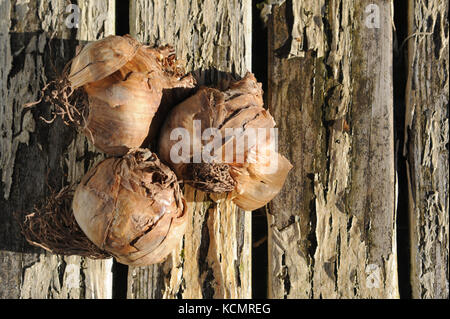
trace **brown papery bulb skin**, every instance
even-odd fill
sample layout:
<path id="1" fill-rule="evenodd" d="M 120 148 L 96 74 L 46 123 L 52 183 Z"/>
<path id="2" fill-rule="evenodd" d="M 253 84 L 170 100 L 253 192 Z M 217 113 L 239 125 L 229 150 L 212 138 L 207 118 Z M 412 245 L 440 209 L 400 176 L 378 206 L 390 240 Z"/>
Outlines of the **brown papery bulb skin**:
<path id="1" fill-rule="evenodd" d="M 289 172 L 292 168 L 291 163 L 284 157 L 278 153 L 270 154 L 277 157 L 277 170 L 267 172 L 266 169 L 270 168 L 271 162 L 267 160 L 258 163 L 248 163 L 231 165 L 230 174 L 236 182 L 236 187 L 233 193 L 233 200 L 236 205 L 245 210 L 250 211 L 255 210 L 265 205 L 277 195 L 282 188 Z"/>
<path id="2" fill-rule="evenodd" d="M 213 193 L 232 192 L 235 204 L 246 210 L 253 210 L 261 207 L 268 203 L 281 189 L 292 166 L 287 159 L 277 153 L 272 154 L 277 160 L 272 162 L 266 160 L 271 157 L 261 153 L 258 158 L 266 159 L 252 164 L 247 162 L 250 153 L 258 153 L 256 149 L 264 149 L 264 152 L 273 152 L 263 145 L 249 144 L 244 148 L 239 150 L 235 148 L 232 161 L 224 161 L 224 158 L 212 163 L 193 163 L 193 150 L 200 150 L 209 142 L 198 138 L 193 138 L 195 134 L 194 120 L 200 121 L 202 131 L 208 128 L 215 128 L 219 130 L 223 141 L 231 142 L 237 144 L 237 140 L 244 139 L 245 133 L 250 129 L 274 129 L 275 123 L 271 115 L 263 106 L 263 97 L 262 84 L 258 83 L 253 74 L 247 73 L 244 78 L 231 84 L 229 88 L 223 91 L 214 88 L 202 87 L 192 96 L 176 106 L 166 120 L 160 135 L 159 146 L 159 154 L 161 159 L 172 167 L 179 178 L 185 182 L 200 190 Z M 177 163 L 171 160 L 171 149 L 176 145 L 184 142 L 170 139 L 171 132 L 178 128 L 185 128 L 189 133 L 191 138 L 183 148 L 191 150 L 185 161 Z M 230 136 L 230 128 L 238 128 L 242 129 L 243 134 L 239 136 Z M 224 142 L 220 147 L 224 155 L 226 146 Z M 274 170 L 266 169 L 272 165 L 277 165 Z M 235 159 L 244 158 L 243 164 Z"/>
<path id="3" fill-rule="evenodd" d="M 129 36 L 110 36 L 101 40 L 87 44 L 72 61 L 68 79 L 72 88 L 82 90 L 87 96 L 88 106 L 88 115 L 83 128 L 86 135 L 97 148 L 110 155 L 120 156 L 125 154 L 130 149 L 140 147 L 148 136 L 151 122 L 161 102 L 163 90 L 175 88 L 191 88 L 195 86 L 195 79 L 190 75 L 185 76 L 183 68 L 175 58 L 173 50 L 169 47 L 152 48 L 143 45 Z"/>
<path id="4" fill-rule="evenodd" d="M 172 170 L 160 162 L 156 155 L 145 149 L 137 149 L 131 151 L 122 158 L 108 158 L 94 167 L 85 175 L 75 191 L 72 207 L 75 218 L 80 227 L 90 240 L 101 249 L 111 254 L 121 263 L 134 266 L 140 266 L 153 264 L 161 262 L 176 248 L 184 234 L 187 220 L 186 205 L 176 177 Z"/>

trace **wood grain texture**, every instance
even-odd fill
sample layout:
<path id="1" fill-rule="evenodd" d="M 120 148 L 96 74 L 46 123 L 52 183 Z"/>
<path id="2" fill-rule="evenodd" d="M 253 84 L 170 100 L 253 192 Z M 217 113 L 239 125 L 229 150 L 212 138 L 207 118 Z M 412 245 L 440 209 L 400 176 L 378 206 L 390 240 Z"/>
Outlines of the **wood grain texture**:
<path id="1" fill-rule="evenodd" d="M 411 241 L 411 282 L 413 298 L 440 298 L 445 299 L 449 297 L 449 268 L 448 264 L 449 244 L 449 147 L 449 66 L 448 1 L 421 1 L 409 0 L 408 35 L 408 78 L 406 92 L 406 134 L 405 153 L 407 160 Z"/>
<path id="2" fill-rule="evenodd" d="M 306 51 L 312 50 L 316 52 L 317 57 L 323 57 L 325 49 L 324 32 L 324 28 L 322 20 L 323 11 L 325 7 L 325 0 L 293 0 L 292 4 L 293 22 L 291 34 L 292 39 L 290 52 L 289 53 L 289 57 L 304 57 Z"/>
<path id="3" fill-rule="evenodd" d="M 197 71 L 200 84 L 209 84 L 218 82 L 217 76 L 219 72 L 204 72 L 214 70 L 243 76 L 251 67 L 251 1 L 245 0 L 233 0 L 229 1 L 217 0 L 182 1 L 168 0 L 159 1 L 147 0 L 130 2 L 130 33 L 140 39 L 152 45 L 160 45 L 169 44 L 175 47 L 177 56 L 185 60 L 188 71 Z"/>
<path id="4" fill-rule="evenodd" d="M 185 185 L 184 192 L 189 208 L 190 220 L 184 240 L 164 264 L 147 267 L 130 268 L 128 282 L 128 298 L 251 298 L 251 213 L 240 210 L 227 199 L 221 197 L 213 199 L 206 194 Z M 155 46 L 168 44 L 174 46 L 178 58 L 185 61 L 187 71 L 193 71 L 200 84 L 220 85 L 229 80 L 229 75 L 241 78 L 251 67 L 251 0 L 219 0 L 182 1 L 168 0 L 162 1 L 140 0 L 131 2 L 130 11 L 130 32 L 140 40 Z"/>
<path id="5" fill-rule="evenodd" d="M 395 182 L 393 136 L 392 41 L 391 7 L 388 1 L 367 1 L 331 0 L 322 8 L 323 15 L 308 18 L 322 21 L 325 30 L 309 40 L 326 49 L 322 58 L 315 50 L 306 50 L 304 57 L 289 58 L 292 40 L 291 29 L 294 23 L 294 1 L 286 1 L 282 6 L 274 6 L 273 14 L 269 21 L 269 76 L 268 105 L 279 127 L 279 149 L 294 165 L 283 190 L 269 205 L 268 215 L 269 235 L 269 298 L 398 298 L 396 255 Z M 376 3 L 380 20 L 379 28 L 368 28 L 366 24 L 366 6 Z"/>
<path id="6" fill-rule="evenodd" d="M 74 53 L 79 40 L 90 41 L 114 32 L 114 0 L 78 1 L 81 12 L 79 28 L 68 28 L 65 21 L 71 12 L 66 12 L 67 1 L 0 1 L 0 84 L 1 162 L 2 182 L 0 190 L 0 298 L 110 298 L 112 294 L 111 260 L 95 261 L 75 256 L 65 257 L 50 254 L 29 246 L 21 235 L 19 226 L 14 217 L 14 212 L 28 212 L 49 194 L 48 185 L 57 190 L 65 185 L 78 182 L 89 167 L 102 158 L 81 134 L 77 134 L 73 128 L 66 127 L 59 119 L 50 125 L 43 122 L 39 117 L 50 118 L 51 106 L 43 103 L 32 109 L 24 109 L 23 104 L 37 100 L 40 89 L 45 82 L 55 78 Z M 109 12 L 100 22 L 96 12 Z"/>

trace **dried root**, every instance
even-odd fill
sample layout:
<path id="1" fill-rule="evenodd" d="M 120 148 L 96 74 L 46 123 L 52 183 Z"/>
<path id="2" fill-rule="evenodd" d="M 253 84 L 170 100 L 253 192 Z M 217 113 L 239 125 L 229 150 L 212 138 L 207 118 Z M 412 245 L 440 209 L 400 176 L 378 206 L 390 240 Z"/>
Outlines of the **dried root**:
<path id="1" fill-rule="evenodd" d="M 230 170 L 229 165 L 222 163 L 190 163 L 186 165 L 185 172 L 186 179 L 183 181 L 190 184 L 199 190 L 210 193 L 218 193 L 229 192 L 235 189 L 236 183 L 230 174 Z"/>
<path id="2" fill-rule="evenodd" d="M 56 118 L 60 117 L 65 125 L 86 129 L 86 121 L 89 111 L 87 94 L 81 88 L 73 89 L 67 77 L 67 70 L 64 70 L 63 74 L 57 79 L 46 83 L 40 92 L 40 97 L 37 101 L 28 103 L 24 105 L 24 108 L 32 107 L 42 102 L 50 103 L 53 107 L 52 114 L 52 118 L 48 119 L 41 117 L 42 120 L 48 124 L 53 123 Z"/>
<path id="3" fill-rule="evenodd" d="M 175 50 L 171 45 L 167 45 L 154 49 L 153 50 L 157 50 L 160 54 L 157 60 L 161 65 L 163 70 L 168 76 L 175 77 L 182 77 L 186 76 L 184 66 L 185 62 L 176 58 Z M 153 49 L 149 46 L 146 46 L 147 49 L 151 50 Z"/>
<path id="4" fill-rule="evenodd" d="M 35 207 L 32 213 L 26 214 L 20 224 L 22 233 L 30 244 L 44 249 L 54 254 L 69 255 L 77 255 L 94 259 L 102 259 L 112 257 L 106 252 L 101 250 L 93 243 L 88 239 L 78 225 L 74 217 L 71 206 L 74 193 L 72 187 L 64 187 L 61 191 L 57 192 L 52 191 L 52 194 L 48 197 L 43 205 L 39 207 Z"/>

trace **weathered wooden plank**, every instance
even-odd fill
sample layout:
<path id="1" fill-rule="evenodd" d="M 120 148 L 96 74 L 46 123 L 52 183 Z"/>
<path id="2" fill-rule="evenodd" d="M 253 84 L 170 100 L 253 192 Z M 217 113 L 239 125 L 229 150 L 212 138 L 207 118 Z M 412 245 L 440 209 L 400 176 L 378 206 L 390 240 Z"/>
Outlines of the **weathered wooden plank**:
<path id="1" fill-rule="evenodd" d="M 185 185 L 184 189 L 190 215 L 186 235 L 180 246 L 165 263 L 148 267 L 130 268 L 128 282 L 128 298 L 251 298 L 251 213 L 241 211 L 229 201 L 222 198 L 215 202 L 206 194 Z M 162 45 L 169 44 L 175 47 L 177 56 L 186 62 L 187 71 L 194 71 L 201 84 L 218 84 L 227 79 L 226 72 L 241 77 L 251 68 L 251 0 L 219 0 L 183 1 L 168 0 L 162 1 L 140 0 L 131 2 L 130 13 L 130 32 L 140 40 L 153 45 Z"/>
<path id="2" fill-rule="evenodd" d="M 413 298 L 449 298 L 449 270 L 448 266 L 449 242 L 449 147 L 449 66 L 448 1 L 421 1 L 409 0 L 408 30 L 408 76 L 406 92 L 405 154 L 407 158 L 407 163 L 411 241 L 411 285 Z"/>
<path id="3" fill-rule="evenodd" d="M 293 0 L 292 4 L 293 22 L 291 34 L 292 39 L 289 57 L 297 57 L 295 56 L 304 57 L 305 55 L 305 51 L 312 50 L 316 51 L 317 57 L 322 57 L 324 54 L 325 46 L 324 35 L 324 26 L 321 18 L 323 13 L 322 12 L 325 4 L 325 0 L 307 0 L 301 1 Z"/>
<path id="4" fill-rule="evenodd" d="M 288 157 L 294 167 L 289 176 L 283 191 L 269 205 L 268 223 L 269 227 L 269 298 L 398 298 L 396 257 L 395 188 L 393 133 L 392 50 L 392 13 L 389 1 L 368 1 L 334 0 L 326 2 L 317 15 L 294 14 L 293 10 L 301 8 L 294 0 L 275 7 L 269 21 L 269 75 L 268 106 L 278 124 L 280 152 Z M 307 35 L 308 43 L 314 43 L 314 47 L 305 44 L 303 53 L 296 52 L 298 57 L 289 59 L 293 40 L 291 30 L 293 25 L 306 27 L 316 21 L 323 25 L 323 33 L 312 32 L 295 32 Z M 325 48 L 322 57 L 320 48 Z M 308 19 L 301 22 L 294 19 Z"/>
<path id="5" fill-rule="evenodd" d="M 43 82 L 55 77 L 62 67 L 74 54 L 78 40 L 91 41 L 114 32 L 114 0 L 89 1 L 81 0 L 77 2 L 80 12 L 78 28 L 74 27 L 77 19 L 71 19 L 70 14 L 76 14 L 75 8 L 66 12 L 68 1 L 0 1 L 0 95 L 1 151 L 0 156 L 2 179 L 0 205 L 0 298 L 110 298 L 112 294 L 111 260 L 96 261 L 76 256 L 67 257 L 52 255 L 29 246 L 21 235 L 19 226 L 13 215 L 16 211 L 26 212 L 45 198 L 48 193 L 48 184 L 55 189 L 79 181 L 86 169 L 102 158 L 81 134 L 77 134 L 60 121 L 56 121 L 50 126 L 39 120 L 40 116 L 50 118 L 50 106 L 43 104 L 34 109 L 24 109 L 23 104 L 37 99 Z"/>

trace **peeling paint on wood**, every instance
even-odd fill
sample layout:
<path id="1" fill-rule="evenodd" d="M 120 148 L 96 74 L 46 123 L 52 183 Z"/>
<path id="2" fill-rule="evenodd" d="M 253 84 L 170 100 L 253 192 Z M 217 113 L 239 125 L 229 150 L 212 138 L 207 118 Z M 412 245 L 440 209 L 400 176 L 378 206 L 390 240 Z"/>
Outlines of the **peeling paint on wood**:
<path id="1" fill-rule="evenodd" d="M 323 57 L 325 49 L 324 32 L 324 28 L 322 20 L 326 6 L 325 5 L 325 0 L 293 0 L 292 4 L 293 20 L 294 18 L 291 34 L 292 42 L 289 57 L 305 57 L 305 52 L 311 50 L 316 52 L 318 58 Z"/>
<path id="2" fill-rule="evenodd" d="M 395 180 L 393 149 L 392 45 L 391 12 L 390 3 L 383 1 L 373 1 L 380 9 L 380 29 L 368 29 L 364 24 L 366 1 L 330 0 L 323 8 L 324 32 L 316 33 L 317 39 L 311 38 L 307 42 L 324 43 L 325 53 L 321 59 L 313 47 L 305 51 L 304 56 L 288 59 L 290 53 L 289 40 L 290 28 L 286 14 L 295 11 L 286 8 L 290 1 L 275 9 L 269 23 L 269 107 L 280 129 L 280 152 L 288 157 L 294 166 L 283 190 L 269 205 L 269 298 L 398 298 L 396 254 L 395 215 Z"/>
<path id="3" fill-rule="evenodd" d="M 449 295 L 449 268 L 448 264 L 449 244 L 449 148 L 449 52 L 448 15 L 449 5 L 447 1 L 419 1 L 409 0 L 408 34 L 408 78 L 406 92 L 405 154 L 407 158 L 407 167 L 409 190 L 409 206 L 411 237 L 411 282 L 413 298 L 447 299 Z"/>
<path id="4" fill-rule="evenodd" d="M 215 202 L 204 193 L 197 191 L 186 185 L 184 189 L 186 199 L 188 203 L 191 222 L 188 226 L 184 241 L 164 264 L 141 268 L 130 268 L 128 282 L 128 298 L 251 298 L 251 213 L 242 211 L 229 201 L 222 198 Z M 213 0 L 191 1 L 185 0 L 180 1 L 168 0 L 166 1 L 135 1 L 131 2 L 130 23 L 131 34 L 151 45 L 174 45 L 178 57 L 186 62 L 187 71 L 193 71 L 201 84 L 220 85 L 229 78 L 227 72 L 237 77 L 243 76 L 251 68 L 251 1 L 247 0 L 219 1 Z"/>
<path id="5" fill-rule="evenodd" d="M 130 267 L 128 278 L 128 298 L 180 298 L 187 299 L 210 298 L 251 298 L 251 233 L 246 227 L 251 224 L 251 213 L 236 210 L 235 206 L 224 197 L 216 198 L 216 202 L 211 201 L 205 193 L 196 190 L 189 186 L 185 186 L 185 197 L 188 203 L 189 223 L 187 227 L 186 234 L 180 245 L 163 264 L 144 267 Z"/>
<path id="6" fill-rule="evenodd" d="M 215 0 L 189 1 L 181 1 L 168 0 L 164 1 L 131 1 L 130 33 L 152 45 L 162 45 L 169 44 L 174 46 L 178 56 L 184 60 L 189 71 L 216 69 L 223 72 L 230 72 L 236 75 L 243 75 L 251 67 L 251 2 L 246 0 L 219 1 Z M 201 82 L 214 82 L 218 79 L 210 78 L 201 78 Z M 201 72 L 204 76 L 208 73 Z M 212 71 L 208 76 L 213 76 Z"/>
<path id="7" fill-rule="evenodd" d="M 112 298 L 112 260 L 95 261 L 75 256 L 66 257 L 53 255 L 29 246 L 21 235 L 19 226 L 13 215 L 16 211 L 27 212 L 45 198 L 49 185 L 57 189 L 65 185 L 78 182 L 89 167 L 102 158 L 82 135 L 57 120 L 51 125 L 44 123 L 39 117 L 50 118 L 50 106 L 43 103 L 32 109 L 23 109 L 24 104 L 38 99 L 40 89 L 46 81 L 57 76 L 56 72 L 61 72 L 63 66 L 74 54 L 77 40 L 92 40 L 114 32 L 114 0 L 104 0 L 95 2 L 79 1 L 77 5 L 81 8 L 80 29 L 68 29 L 65 23 L 67 1 L 2 1 L 0 5 L 0 44 L 0 117 L 1 131 L 0 157 L 2 176 L 0 207 L 2 212 L 0 216 L 0 298 Z M 96 12 L 109 12 L 107 17 L 101 21 L 97 20 Z"/>
<path id="8" fill-rule="evenodd" d="M 397 192 L 394 168 L 392 78 L 392 1 L 358 0 L 266 0 L 262 5 L 262 16 L 269 19 L 269 80 L 268 105 L 280 128 L 280 150 L 294 165 L 283 191 L 268 206 L 269 298 L 398 298 L 396 219 Z M 22 237 L 13 213 L 29 210 L 49 193 L 47 184 L 55 188 L 78 182 L 87 170 L 104 158 L 84 137 L 57 120 L 50 126 L 39 119 L 50 117 L 51 107 L 43 102 L 38 108 L 24 109 L 22 104 L 39 99 L 39 89 L 74 55 L 76 44 L 113 34 L 115 27 L 115 0 L 75 1 L 81 13 L 78 29 L 69 29 L 65 23 L 68 0 L 14 0 L 0 2 L 0 298 L 112 298 L 112 259 L 101 261 L 78 257 L 53 255 L 28 245 Z M 413 298 L 448 298 L 449 206 L 448 167 L 449 120 L 448 1 L 408 0 L 408 81 L 406 90 L 405 149 L 408 179 L 411 250 L 411 284 Z M 241 211 L 225 197 L 208 195 L 185 185 L 190 221 L 184 240 L 164 263 L 148 267 L 129 267 L 127 298 L 251 298 L 251 213 Z M 130 0 L 130 29 L 132 34 L 152 45 L 174 44 L 178 56 L 186 62 L 187 70 L 195 73 L 201 84 L 226 85 L 229 72 L 239 78 L 251 67 L 251 0 L 164 0 Z M 380 15 L 369 22 L 367 14 L 376 14 Z"/>

